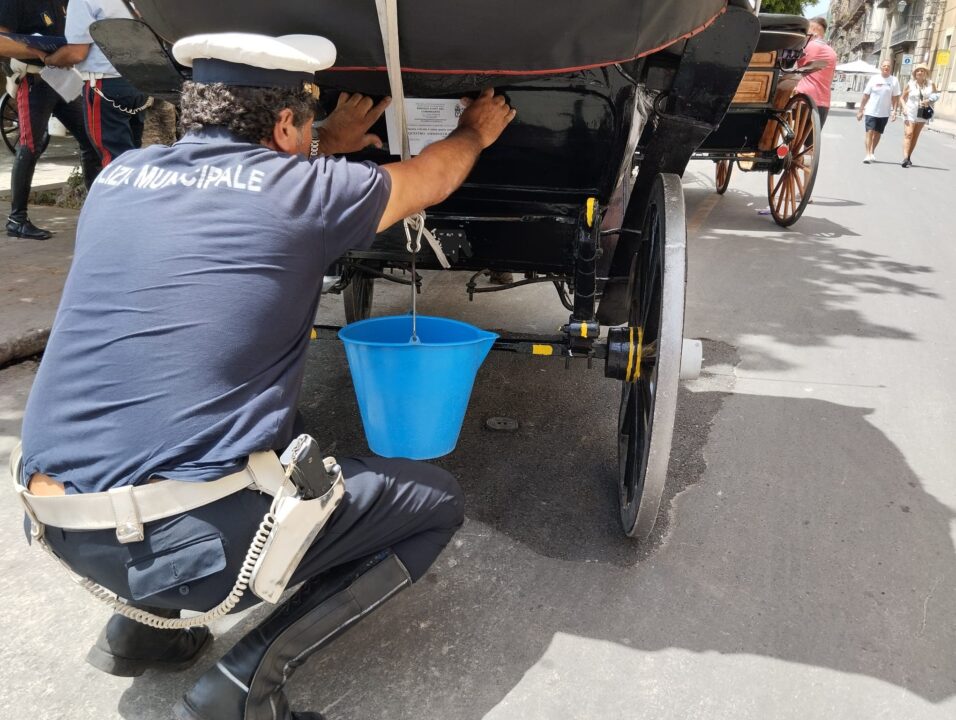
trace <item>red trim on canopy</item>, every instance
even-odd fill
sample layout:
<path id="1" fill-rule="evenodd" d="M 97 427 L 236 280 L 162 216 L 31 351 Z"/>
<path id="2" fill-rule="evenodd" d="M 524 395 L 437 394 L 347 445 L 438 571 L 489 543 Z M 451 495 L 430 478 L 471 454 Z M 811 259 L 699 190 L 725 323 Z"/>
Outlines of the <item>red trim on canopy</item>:
<path id="1" fill-rule="evenodd" d="M 469 74 L 499 76 L 519 76 L 563 74 L 613 65 L 634 60 L 660 51 L 682 40 L 688 39 L 702 32 L 715 22 L 726 10 L 725 6 L 710 19 L 697 28 L 654 48 L 625 59 L 613 60 L 572 67 L 541 70 L 494 70 L 482 69 L 446 70 L 411 68 L 402 67 L 401 71 L 405 73 L 411 73 L 441 75 L 465 75 Z M 339 71 L 344 72 L 369 71 L 382 72 L 387 71 L 387 67 L 383 66 L 370 67 L 364 66 L 357 66 L 337 67 L 333 66 L 322 72 L 330 72 Z"/>

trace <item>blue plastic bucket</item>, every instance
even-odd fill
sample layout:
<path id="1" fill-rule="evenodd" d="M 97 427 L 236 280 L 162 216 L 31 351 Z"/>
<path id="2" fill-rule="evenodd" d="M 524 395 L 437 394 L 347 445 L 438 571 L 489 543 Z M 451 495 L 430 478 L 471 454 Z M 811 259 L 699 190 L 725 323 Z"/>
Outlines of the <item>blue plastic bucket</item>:
<path id="1" fill-rule="evenodd" d="M 417 333 L 420 343 L 410 343 L 412 324 L 410 315 L 368 319 L 353 323 L 341 329 L 338 334 L 344 344 L 369 448 L 379 456 L 429 459 L 446 455 L 455 448 L 478 370 L 498 335 L 459 321 L 427 316 L 417 316 Z"/>

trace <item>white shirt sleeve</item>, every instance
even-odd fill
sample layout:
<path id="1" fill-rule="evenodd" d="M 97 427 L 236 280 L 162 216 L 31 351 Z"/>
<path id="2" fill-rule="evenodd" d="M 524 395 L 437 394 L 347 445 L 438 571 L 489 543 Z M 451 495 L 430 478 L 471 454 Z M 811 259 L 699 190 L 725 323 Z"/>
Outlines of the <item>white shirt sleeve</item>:
<path id="1" fill-rule="evenodd" d="M 94 8 L 89 0 L 70 0 L 68 5 L 65 29 L 65 36 L 68 43 L 73 44 L 91 44 L 93 41 L 89 31 L 90 24 L 97 19 Z"/>
<path id="2" fill-rule="evenodd" d="M 89 32 L 89 27 L 94 21 L 109 18 L 127 18 L 131 17 L 128 9 L 121 0 L 70 0 L 67 9 L 65 36 L 69 44 L 92 44 L 93 40 Z"/>
<path id="3" fill-rule="evenodd" d="M 872 94 L 872 88 L 875 78 L 876 77 L 871 77 L 867 82 L 863 92 L 863 94 L 868 95 Z"/>

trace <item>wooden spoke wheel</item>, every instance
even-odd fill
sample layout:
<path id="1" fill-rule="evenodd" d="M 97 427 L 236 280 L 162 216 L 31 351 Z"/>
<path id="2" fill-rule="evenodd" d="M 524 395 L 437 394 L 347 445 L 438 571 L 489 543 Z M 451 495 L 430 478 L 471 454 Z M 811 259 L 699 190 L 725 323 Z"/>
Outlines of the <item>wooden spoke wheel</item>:
<path id="1" fill-rule="evenodd" d="M 715 182 L 717 194 L 723 195 L 728 188 L 733 169 L 733 165 L 731 160 L 720 160 L 715 162 L 716 169 Z"/>
<path id="2" fill-rule="evenodd" d="M 768 192 L 771 214 L 778 225 L 785 227 L 792 225 L 800 218 L 810 199 L 819 163 L 820 127 L 819 114 L 813 101 L 805 95 L 799 93 L 789 100 L 784 110 L 784 118 L 794 135 L 786 144 L 785 125 L 777 123 L 773 144 L 774 149 L 785 144 L 788 150 L 782 171 L 776 175 L 768 173 Z"/>
<path id="3" fill-rule="evenodd" d="M 0 132 L 4 143 L 11 153 L 15 153 L 19 142 L 20 132 L 18 112 L 16 99 L 5 93 L 0 101 Z"/>
<path id="4" fill-rule="evenodd" d="M 628 536 L 643 539 L 650 534 L 656 522 L 667 472 L 675 418 L 683 336 L 686 268 L 686 235 L 684 201 L 680 178 L 673 174 L 661 174 L 655 181 L 647 211 L 639 248 L 632 262 L 628 291 L 628 326 L 635 363 L 629 362 L 623 383 L 619 415 L 618 438 L 620 512 L 623 529 Z"/>
<path id="5" fill-rule="evenodd" d="M 349 282 L 343 291 L 343 299 L 346 324 L 366 319 L 370 316 L 374 290 L 374 277 L 361 271 L 353 271 Z"/>

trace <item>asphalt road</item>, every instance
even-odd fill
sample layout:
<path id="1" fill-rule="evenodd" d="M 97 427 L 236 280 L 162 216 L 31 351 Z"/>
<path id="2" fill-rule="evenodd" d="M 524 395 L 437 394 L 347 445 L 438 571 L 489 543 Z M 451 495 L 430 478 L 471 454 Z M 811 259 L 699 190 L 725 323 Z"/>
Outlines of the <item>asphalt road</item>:
<path id="1" fill-rule="evenodd" d="M 786 719 L 956 718 L 955 412 L 953 283 L 956 278 L 956 139 L 925 132 L 910 169 L 899 168 L 901 127 L 891 124 L 875 165 L 862 165 L 862 130 L 849 111 L 834 110 L 824 132 L 822 167 L 811 207 L 797 225 L 784 231 L 756 211 L 766 206 L 766 176 L 735 173 L 725 197 L 713 194 L 712 165 L 693 164 L 684 178 L 690 232 L 686 335 L 705 338 L 704 375 L 682 388 L 664 508 L 654 540 L 641 547 L 622 537 L 617 525 L 615 433 L 619 387 L 596 369 L 501 354 L 491 356 L 480 372 L 458 450 L 441 463 L 459 476 L 468 498 L 468 522 L 423 582 L 401 595 L 299 671 L 288 688 L 295 705 L 324 710 L 332 720 Z M 24 547 L 9 489 L 0 513 L 0 594 L 6 607 L 0 618 L 0 715 L 77 719 L 167 720 L 169 704 L 215 659 L 212 653 L 192 672 L 121 680 L 97 674 L 81 658 L 108 613 L 66 582 L 50 561 Z M 494 327 L 549 332 L 566 317 L 548 288 L 522 289 L 467 301 L 461 276 L 429 276 L 421 308 Z M 343 354 L 331 336 L 316 343 L 310 357 L 304 407 L 311 430 L 340 455 L 366 452 Z M 0 441 L 14 435 L 34 368 L 29 362 L 0 372 Z M 216 624 L 218 655 L 259 616 L 256 611 Z M 491 433 L 483 422 L 495 414 L 518 419 L 517 433 Z M 405 296 L 381 289 L 378 312 L 405 309 Z M 340 304 L 324 301 L 323 319 L 340 320 Z"/>

